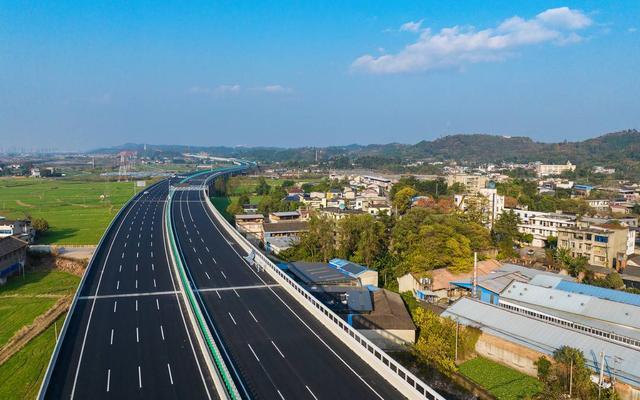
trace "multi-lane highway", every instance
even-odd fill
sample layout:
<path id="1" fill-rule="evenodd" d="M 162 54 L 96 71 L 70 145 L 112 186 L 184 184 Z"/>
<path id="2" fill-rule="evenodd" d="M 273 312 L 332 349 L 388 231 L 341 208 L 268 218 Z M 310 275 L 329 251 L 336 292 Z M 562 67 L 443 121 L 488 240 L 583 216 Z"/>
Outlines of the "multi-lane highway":
<path id="1" fill-rule="evenodd" d="M 153 398 L 209 399 L 217 397 L 193 332 L 187 322 L 185 307 L 177 291 L 176 279 L 169 265 L 164 237 L 163 211 L 168 191 L 168 181 L 163 181 L 137 196 L 121 213 L 111 226 L 100 245 L 81 287 L 75 311 L 70 315 L 65 335 L 60 344 L 59 352 L 50 369 L 50 376 L 41 393 L 41 397 L 50 399 Z"/>
<path id="2" fill-rule="evenodd" d="M 341 342 L 263 271 L 259 272 L 244 261 L 242 249 L 226 235 L 207 209 L 203 192 L 197 188 L 207 176 L 201 176 L 189 180 L 191 187 L 176 191 L 170 212 L 179 248 L 213 335 L 217 338 L 232 375 L 242 396 L 248 398 L 275 399 L 387 399 L 402 398 L 401 394 Z"/>

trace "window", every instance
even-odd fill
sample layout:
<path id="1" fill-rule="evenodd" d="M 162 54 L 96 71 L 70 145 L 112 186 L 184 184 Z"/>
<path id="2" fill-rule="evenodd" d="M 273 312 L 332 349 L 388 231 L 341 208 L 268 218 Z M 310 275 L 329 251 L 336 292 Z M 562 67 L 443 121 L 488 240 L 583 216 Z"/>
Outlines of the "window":
<path id="1" fill-rule="evenodd" d="M 606 236 L 595 235 L 594 241 L 601 243 L 608 243 L 608 237 Z"/>

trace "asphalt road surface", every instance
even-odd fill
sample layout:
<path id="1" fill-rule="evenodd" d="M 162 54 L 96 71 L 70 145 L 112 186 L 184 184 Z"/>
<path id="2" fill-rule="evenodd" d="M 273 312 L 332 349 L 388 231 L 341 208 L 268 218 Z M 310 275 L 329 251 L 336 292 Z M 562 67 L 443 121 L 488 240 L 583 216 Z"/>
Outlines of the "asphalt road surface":
<path id="1" fill-rule="evenodd" d="M 186 321 L 184 304 L 178 295 L 176 278 L 169 266 L 164 238 L 163 211 L 168 191 L 168 180 L 149 188 L 136 198 L 113 224 L 101 246 L 97 249 L 94 262 L 80 290 L 80 296 L 51 375 L 51 380 L 44 394 L 48 399 L 101 399 L 105 398 L 122 399 L 209 399 L 217 397 L 192 331 Z"/>
<path id="2" fill-rule="evenodd" d="M 194 287 L 198 293 L 212 332 L 222 346 L 223 355 L 232 365 L 230 371 L 242 396 L 246 398 L 267 399 L 389 399 L 404 398 L 401 394 L 341 342 L 300 305 L 264 271 L 258 272 L 241 258 L 246 255 L 231 237 L 226 236 L 206 207 L 203 193 L 192 186 L 201 184 L 204 176 L 190 180 L 192 188 L 175 192 L 171 211 L 178 244 Z"/>

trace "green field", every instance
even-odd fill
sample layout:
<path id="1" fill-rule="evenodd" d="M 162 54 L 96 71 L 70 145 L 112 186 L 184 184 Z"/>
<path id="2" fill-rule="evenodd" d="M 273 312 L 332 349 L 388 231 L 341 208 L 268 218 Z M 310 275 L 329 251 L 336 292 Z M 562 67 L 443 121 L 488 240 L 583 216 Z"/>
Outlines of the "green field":
<path id="1" fill-rule="evenodd" d="M 84 180 L 74 179 L 63 179 L 0 178 L 0 215 L 9 218 L 23 218 L 27 215 L 44 218 L 49 222 L 50 230 L 36 239 L 38 244 L 97 244 L 107 226 L 121 207 L 134 194 L 133 182 L 110 182 L 97 180 L 93 181 L 89 179 Z"/>
<path id="2" fill-rule="evenodd" d="M 61 296 L 74 293 L 80 281 L 80 277 L 69 273 L 57 270 L 39 270 L 32 272 L 28 272 L 24 276 L 15 276 L 10 278 L 6 284 L 0 287 L 0 296 L 19 295 L 19 296 L 56 295 Z"/>
<path id="3" fill-rule="evenodd" d="M 35 399 L 45 372 L 55 344 L 55 330 L 54 325 L 52 325 L 29 342 L 26 346 L 0 366 L 0 399 L 6 400 L 21 399 Z M 65 317 L 65 313 L 56 320 L 56 325 L 58 332 L 62 326 Z"/>
<path id="4" fill-rule="evenodd" d="M 3 321 L 0 325 L 0 347 L 4 346 L 13 335 L 24 326 L 31 324 L 36 317 L 42 314 L 55 304 L 56 299 L 50 298 L 17 297 L 15 298 L 0 298 L 0 321 Z"/>
<path id="5" fill-rule="evenodd" d="M 542 383 L 534 377 L 530 377 L 515 370 L 481 357 L 476 358 L 465 362 L 459 366 L 459 372 L 465 376 L 486 389 L 499 400 L 516 400 L 530 397 L 542 390 Z"/>
<path id="6" fill-rule="evenodd" d="M 13 276 L 6 285 L 0 287 L 0 322 L 0 347 L 4 345 L 18 330 L 27 325 L 31 324 L 33 320 L 53 306 L 59 297 L 73 293 L 78 285 L 81 278 L 69 273 L 55 270 L 44 270 L 33 272 L 27 272 L 25 276 Z M 38 297 L 46 294 L 49 297 Z"/>

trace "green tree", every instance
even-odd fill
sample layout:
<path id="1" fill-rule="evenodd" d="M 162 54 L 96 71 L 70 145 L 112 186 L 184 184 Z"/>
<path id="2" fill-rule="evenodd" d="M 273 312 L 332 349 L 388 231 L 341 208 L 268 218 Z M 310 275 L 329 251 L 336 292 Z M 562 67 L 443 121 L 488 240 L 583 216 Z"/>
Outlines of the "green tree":
<path id="1" fill-rule="evenodd" d="M 32 220 L 32 226 L 36 231 L 38 233 L 42 233 L 46 232 L 49 228 L 49 224 L 48 221 L 43 218 L 36 218 Z"/>
<path id="2" fill-rule="evenodd" d="M 517 252 L 513 248 L 516 242 L 521 240 L 521 234 L 518 230 L 519 217 L 511 210 L 509 211 L 505 211 L 499 216 L 494 225 L 492 233 L 495 242 L 499 249 L 498 258 L 508 258 L 517 256 Z"/>
<path id="3" fill-rule="evenodd" d="M 266 181 L 264 177 L 259 177 L 258 179 L 258 183 L 256 187 L 255 192 L 257 195 L 265 195 L 269 194 L 271 188 L 269 184 Z"/>
<path id="4" fill-rule="evenodd" d="M 416 196 L 417 191 L 411 187 L 405 187 L 397 192 L 394 197 L 392 202 L 393 206 L 400 214 L 404 214 L 411 206 L 412 202 L 412 198 Z"/>

